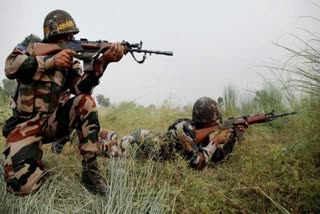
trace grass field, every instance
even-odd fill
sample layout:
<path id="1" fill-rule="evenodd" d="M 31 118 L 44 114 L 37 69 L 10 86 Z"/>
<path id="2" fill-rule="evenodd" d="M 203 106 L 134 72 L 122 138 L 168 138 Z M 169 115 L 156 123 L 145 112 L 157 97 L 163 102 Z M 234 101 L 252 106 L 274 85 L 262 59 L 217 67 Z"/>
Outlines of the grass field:
<path id="1" fill-rule="evenodd" d="M 56 155 L 50 152 L 50 145 L 44 145 L 44 162 L 48 170 L 48 178 L 46 182 L 38 193 L 24 197 L 18 197 L 6 192 L 3 177 L 0 181 L 0 213 L 316 213 L 320 211 L 320 190 L 319 173 L 320 159 L 319 132 L 312 136 L 307 136 L 315 131 L 315 127 L 319 122 L 319 112 L 315 115 L 310 112 L 314 106 L 310 105 L 304 108 L 309 110 L 287 118 L 282 118 L 272 123 L 252 126 L 245 132 L 246 140 L 242 143 L 236 145 L 233 154 L 229 160 L 223 164 L 217 165 L 211 164 L 202 171 L 196 171 L 189 168 L 187 162 L 182 159 L 178 159 L 173 162 L 157 162 L 150 160 L 141 161 L 130 158 L 122 159 L 108 159 L 100 158 L 99 161 L 103 175 L 110 185 L 110 193 L 105 197 L 92 195 L 80 184 L 81 160 L 76 144 L 67 144 L 62 155 Z M 168 105 L 151 109 L 132 104 L 100 109 L 100 119 L 103 128 L 112 128 L 122 135 L 127 134 L 138 128 L 146 128 L 156 131 L 163 129 L 176 118 L 190 115 L 190 111 L 173 108 Z M 4 138 L 1 138 L 1 150 L 4 146 Z M 1 160 L 5 157 L 1 153 Z"/>

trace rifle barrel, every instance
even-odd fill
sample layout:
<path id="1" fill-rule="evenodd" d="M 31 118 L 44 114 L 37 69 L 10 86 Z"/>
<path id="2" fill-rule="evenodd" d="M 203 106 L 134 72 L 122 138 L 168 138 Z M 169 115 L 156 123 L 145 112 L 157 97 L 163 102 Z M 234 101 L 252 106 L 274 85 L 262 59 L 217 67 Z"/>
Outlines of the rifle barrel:
<path id="1" fill-rule="evenodd" d="M 287 113 L 283 113 L 274 115 L 274 116 L 279 117 L 290 115 L 298 113 L 296 112 L 289 112 Z"/>
<path id="2" fill-rule="evenodd" d="M 173 56 L 173 52 L 171 51 L 166 51 L 152 50 L 136 49 L 130 49 L 127 51 L 131 52 L 129 51 L 140 53 L 156 54 L 162 55 Z"/>

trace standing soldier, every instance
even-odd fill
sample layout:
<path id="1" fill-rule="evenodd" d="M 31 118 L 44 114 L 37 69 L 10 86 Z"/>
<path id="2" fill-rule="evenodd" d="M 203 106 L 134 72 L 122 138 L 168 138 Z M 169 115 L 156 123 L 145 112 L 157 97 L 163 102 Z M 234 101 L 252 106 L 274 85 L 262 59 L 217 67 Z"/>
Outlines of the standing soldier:
<path id="1" fill-rule="evenodd" d="M 40 188 L 44 170 L 42 159 L 42 144 L 54 141 L 70 134 L 72 130 L 76 129 L 79 140 L 79 147 L 82 158 L 82 170 L 81 181 L 88 190 L 104 195 L 107 191 L 107 186 L 103 180 L 98 168 L 96 157 L 102 153 L 103 146 L 99 143 L 99 132 L 100 128 L 95 101 L 91 94 L 95 86 L 99 85 L 99 80 L 109 63 L 120 61 L 124 53 L 124 47 L 119 43 L 115 43 L 100 57 L 93 62 L 93 69 L 83 71 L 79 61 L 72 58 L 77 53 L 69 49 L 64 49 L 54 55 L 38 56 L 32 56 L 32 44 L 36 42 L 56 43 L 61 44 L 66 41 L 72 40 L 79 30 L 70 14 L 62 10 L 54 10 L 45 17 L 43 28 L 44 34 L 43 40 L 34 35 L 27 36 L 24 41 L 17 45 L 6 60 L 5 73 L 8 78 L 17 80 L 17 89 L 13 97 L 13 115 L 7 120 L 3 129 L 3 134 L 6 138 L 5 155 L 5 179 L 8 191 L 21 195 L 25 195 Z M 63 96 L 68 89 L 74 96 L 61 103 Z"/>

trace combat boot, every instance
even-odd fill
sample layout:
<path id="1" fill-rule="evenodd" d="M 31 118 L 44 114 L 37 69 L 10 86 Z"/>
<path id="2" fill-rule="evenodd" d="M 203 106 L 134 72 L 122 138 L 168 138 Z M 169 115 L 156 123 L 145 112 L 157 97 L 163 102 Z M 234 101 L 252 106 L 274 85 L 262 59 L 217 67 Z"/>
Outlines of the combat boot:
<path id="1" fill-rule="evenodd" d="M 96 157 L 94 157 L 87 160 L 82 160 L 82 164 L 83 168 L 81 178 L 81 183 L 91 192 L 95 194 L 106 195 L 107 193 L 107 186 L 103 180 L 98 168 Z"/>

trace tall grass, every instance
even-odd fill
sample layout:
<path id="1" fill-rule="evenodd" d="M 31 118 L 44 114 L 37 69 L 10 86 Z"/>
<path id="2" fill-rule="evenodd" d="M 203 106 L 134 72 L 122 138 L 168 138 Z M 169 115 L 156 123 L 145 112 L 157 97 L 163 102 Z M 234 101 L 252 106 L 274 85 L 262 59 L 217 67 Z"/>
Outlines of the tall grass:
<path id="1" fill-rule="evenodd" d="M 191 108 L 180 109 L 182 108 L 173 108 L 171 102 L 167 100 L 158 108 L 145 108 L 134 103 L 130 103 L 125 102 L 106 108 L 101 108 L 99 112 L 100 118 L 100 122 L 102 127 L 113 130 L 122 135 L 130 134 L 135 130 L 139 128 L 151 130 L 155 132 L 159 132 L 168 129 L 168 124 L 174 122 L 178 118 L 191 116 Z"/>
<path id="2" fill-rule="evenodd" d="M 294 48 L 278 43 L 274 44 L 288 53 L 291 57 L 282 65 L 277 65 L 267 66 L 275 75 L 277 79 L 283 86 L 282 94 L 288 95 L 292 99 L 288 102 L 299 112 L 303 115 L 300 119 L 301 130 L 297 130 L 296 136 L 300 141 L 295 147 L 301 151 L 305 149 L 309 152 L 312 151 L 317 156 L 319 156 L 319 147 L 320 135 L 318 131 L 320 124 L 320 116 L 319 112 L 320 102 L 320 40 L 319 33 L 310 31 L 306 29 L 302 29 L 308 39 L 303 39 L 296 35 L 291 35 L 297 46 Z M 320 24 L 320 20 L 314 17 L 303 17 L 306 18 L 310 18 Z M 291 101 L 295 98 L 295 102 Z"/>
<path id="3" fill-rule="evenodd" d="M 280 44 L 276 43 L 276 45 L 292 53 L 292 56 L 281 69 L 283 72 L 287 72 L 289 79 L 289 83 L 291 87 L 297 88 L 302 91 L 308 94 L 312 94 L 318 96 L 320 89 L 320 58 L 320 38 L 316 34 L 312 34 L 313 38 L 306 42 L 301 39 L 296 37 L 300 42 L 304 44 L 305 48 L 294 50 L 296 49 L 289 48 Z"/>
<path id="4" fill-rule="evenodd" d="M 224 88 L 223 95 L 223 107 L 222 109 L 224 114 L 228 116 L 232 116 L 233 115 L 237 112 L 239 112 L 238 108 L 237 110 L 238 103 L 239 93 L 237 89 L 234 85 L 230 84 Z"/>
<path id="5" fill-rule="evenodd" d="M 173 201 L 169 200 L 169 191 L 167 183 L 172 179 L 168 176 L 164 181 L 157 180 L 159 164 L 155 162 L 148 161 L 142 165 L 131 159 L 114 159 L 108 160 L 108 164 L 101 162 L 106 160 L 100 160 L 101 172 L 109 184 L 110 189 L 106 197 L 95 196 L 89 193 L 79 182 L 81 169 L 79 162 L 80 157 L 70 157 L 67 153 L 76 152 L 73 148 L 68 148 L 65 156 L 54 156 L 51 154 L 46 154 L 49 161 L 47 164 L 51 171 L 47 172 L 50 176 L 38 192 L 32 195 L 22 197 L 18 197 L 6 192 L 3 178 L 0 182 L 0 188 L 1 192 L 0 197 L 0 213 L 97 213 L 168 213 L 172 208 Z"/>
<path id="6" fill-rule="evenodd" d="M 288 103 L 281 90 L 274 85 L 268 84 L 266 83 L 261 89 L 254 92 L 242 94 L 237 90 L 234 86 L 230 85 L 224 89 L 224 98 L 222 104 L 220 104 L 222 110 L 225 117 L 229 117 L 240 116 L 235 114 L 248 115 L 266 113 L 273 111 L 273 110 L 277 112 L 282 112 L 292 110 L 292 107 Z"/>

